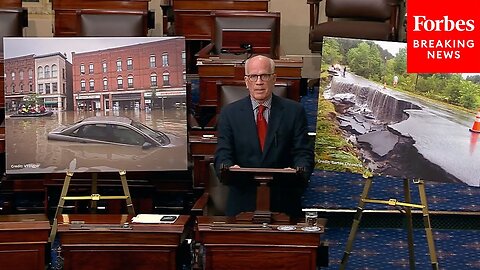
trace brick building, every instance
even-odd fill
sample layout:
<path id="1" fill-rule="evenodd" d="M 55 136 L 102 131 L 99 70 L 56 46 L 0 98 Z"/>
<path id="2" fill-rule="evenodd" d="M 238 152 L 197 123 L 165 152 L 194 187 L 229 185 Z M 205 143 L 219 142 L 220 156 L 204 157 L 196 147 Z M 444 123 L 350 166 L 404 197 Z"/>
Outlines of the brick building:
<path id="1" fill-rule="evenodd" d="M 75 110 L 95 110 L 142 109 L 162 106 L 166 106 L 180 102 L 185 102 L 185 56 L 184 41 L 181 37 L 163 40 L 82 53 L 72 53 L 73 75 L 73 94 Z"/>
<path id="2" fill-rule="evenodd" d="M 11 58 L 5 60 L 5 97 L 7 110 L 12 111 L 17 111 L 25 96 L 36 94 L 39 99 L 39 103 L 43 104 L 47 107 L 60 110 L 73 109 L 71 95 L 72 97 L 71 82 L 71 64 L 66 60 L 66 56 L 58 52 L 50 54 L 36 56 L 35 54 Z"/>
<path id="3" fill-rule="evenodd" d="M 11 111 L 16 111 L 26 95 L 35 93 L 35 89 L 34 54 L 23 56 L 7 59 L 5 59 L 5 83 L 4 85 L 5 101 L 6 110 Z"/>
<path id="4" fill-rule="evenodd" d="M 36 81 L 37 92 L 42 99 L 46 107 L 71 110 L 73 109 L 72 98 L 72 86 L 71 82 L 72 64 L 67 61 L 67 57 L 63 54 L 57 52 L 55 53 L 35 56 L 35 68 L 37 76 Z"/>

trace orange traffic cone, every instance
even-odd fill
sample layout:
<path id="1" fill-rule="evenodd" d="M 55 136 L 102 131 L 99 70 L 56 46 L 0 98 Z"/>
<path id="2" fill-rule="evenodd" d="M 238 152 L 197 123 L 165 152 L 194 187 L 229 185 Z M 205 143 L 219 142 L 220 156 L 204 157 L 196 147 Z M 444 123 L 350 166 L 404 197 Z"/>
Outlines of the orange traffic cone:
<path id="1" fill-rule="evenodd" d="M 480 111 L 478 111 L 476 115 L 476 118 L 474 123 L 472 127 L 472 128 L 469 129 L 471 132 L 480 133 Z"/>

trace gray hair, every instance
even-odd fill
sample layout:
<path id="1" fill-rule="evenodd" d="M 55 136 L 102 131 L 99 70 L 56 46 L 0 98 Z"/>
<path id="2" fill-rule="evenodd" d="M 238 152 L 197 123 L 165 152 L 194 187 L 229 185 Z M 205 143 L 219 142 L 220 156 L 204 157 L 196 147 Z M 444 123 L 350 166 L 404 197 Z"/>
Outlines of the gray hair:
<path id="1" fill-rule="evenodd" d="M 261 55 L 257 55 L 255 56 L 250 58 L 246 60 L 245 65 L 245 74 L 248 74 L 247 68 L 250 60 L 257 58 L 261 58 L 266 59 L 269 63 L 271 68 L 270 72 L 273 73 L 275 73 L 275 64 L 274 60 L 268 57 Z"/>

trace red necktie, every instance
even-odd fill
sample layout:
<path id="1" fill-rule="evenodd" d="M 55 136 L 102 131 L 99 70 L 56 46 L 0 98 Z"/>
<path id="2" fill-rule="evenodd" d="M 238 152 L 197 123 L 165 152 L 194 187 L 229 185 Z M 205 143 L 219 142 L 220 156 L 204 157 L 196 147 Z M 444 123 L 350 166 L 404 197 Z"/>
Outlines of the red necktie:
<path id="1" fill-rule="evenodd" d="M 257 131 L 261 148 L 262 152 L 264 148 L 264 144 L 267 131 L 267 123 L 265 119 L 263 114 L 265 110 L 266 107 L 262 105 L 259 105 L 258 107 L 257 120 Z"/>

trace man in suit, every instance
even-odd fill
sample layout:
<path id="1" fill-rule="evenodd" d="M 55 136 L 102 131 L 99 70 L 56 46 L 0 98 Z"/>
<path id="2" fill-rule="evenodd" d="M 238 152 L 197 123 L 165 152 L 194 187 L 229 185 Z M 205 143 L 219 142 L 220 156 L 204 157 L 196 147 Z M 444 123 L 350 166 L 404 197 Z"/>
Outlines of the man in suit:
<path id="1" fill-rule="evenodd" d="M 222 109 L 218 123 L 218 142 L 215 157 L 215 165 L 218 176 L 222 167 L 298 168 L 304 168 L 305 177 L 309 177 L 313 169 L 314 160 L 313 145 L 307 134 L 307 123 L 305 110 L 300 103 L 271 94 L 275 85 L 276 78 L 274 61 L 267 57 L 259 55 L 248 59 L 245 64 L 245 84 L 249 91 L 249 96 L 228 105 Z M 292 217 L 299 217 L 301 213 L 301 197 L 304 186 L 300 183 L 293 187 L 277 181 L 271 187 L 271 210 L 275 212 L 283 212 Z M 256 199 L 256 185 L 240 185 L 230 184 L 226 208 L 226 215 L 233 216 L 245 211 L 254 211 Z"/>

